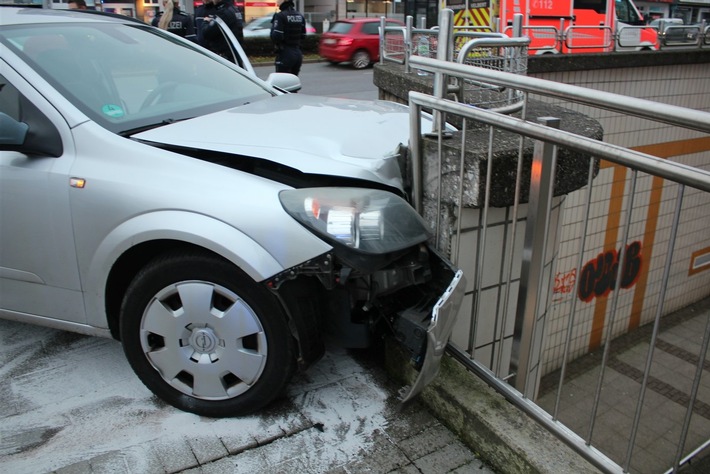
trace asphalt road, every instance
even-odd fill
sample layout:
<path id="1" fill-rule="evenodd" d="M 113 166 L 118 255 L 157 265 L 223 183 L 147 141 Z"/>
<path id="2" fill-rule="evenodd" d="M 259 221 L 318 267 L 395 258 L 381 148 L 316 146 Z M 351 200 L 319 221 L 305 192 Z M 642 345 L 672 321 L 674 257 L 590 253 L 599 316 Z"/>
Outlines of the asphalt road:
<path id="1" fill-rule="evenodd" d="M 378 98 L 378 92 L 373 83 L 373 67 L 360 70 L 356 70 L 346 64 L 338 65 L 333 65 L 327 62 L 305 63 L 299 75 L 302 85 L 300 93 L 312 95 L 368 100 L 374 100 Z M 260 78 L 266 79 L 270 73 L 275 71 L 273 64 L 255 66 L 255 71 Z"/>

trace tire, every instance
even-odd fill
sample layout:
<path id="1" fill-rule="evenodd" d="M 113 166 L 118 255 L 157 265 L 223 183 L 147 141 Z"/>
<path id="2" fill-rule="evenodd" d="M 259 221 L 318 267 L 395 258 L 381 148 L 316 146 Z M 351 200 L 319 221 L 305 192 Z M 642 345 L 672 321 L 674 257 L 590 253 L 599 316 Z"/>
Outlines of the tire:
<path id="1" fill-rule="evenodd" d="M 371 62 L 371 58 L 368 52 L 364 50 L 360 50 L 355 52 L 351 59 L 352 65 L 355 69 L 363 69 L 368 67 Z"/>
<path id="2" fill-rule="evenodd" d="M 145 267 L 134 279 L 126 292 L 121 309 L 121 339 L 127 359 L 142 382 L 159 398 L 182 410 L 209 417 L 239 416 L 255 412 L 269 404 L 282 393 L 292 376 L 295 368 L 295 343 L 289 330 L 284 312 L 271 294 L 235 266 L 221 259 L 200 254 L 182 253 L 158 258 Z"/>

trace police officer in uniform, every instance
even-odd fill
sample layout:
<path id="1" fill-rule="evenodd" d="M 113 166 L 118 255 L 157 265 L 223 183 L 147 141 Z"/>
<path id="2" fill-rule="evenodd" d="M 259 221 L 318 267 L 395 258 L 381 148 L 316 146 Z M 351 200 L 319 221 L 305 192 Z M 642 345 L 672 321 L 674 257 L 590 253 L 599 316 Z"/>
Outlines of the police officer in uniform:
<path id="1" fill-rule="evenodd" d="M 232 2 L 232 0 L 214 0 L 210 3 L 205 2 L 204 7 L 196 16 L 201 20 L 199 37 L 201 45 L 222 56 L 234 62 L 231 50 L 226 40 L 219 27 L 214 20 L 217 17 L 221 18 L 229 28 L 241 45 L 243 42 L 243 17 L 241 12 Z M 241 63 L 241 58 L 236 58 L 239 66 L 244 67 Z"/>
<path id="2" fill-rule="evenodd" d="M 185 12 L 179 10 L 179 3 L 172 0 L 166 0 L 164 4 L 165 11 L 158 15 L 152 20 L 151 24 L 175 34 L 196 42 L 196 37 L 193 20 L 192 16 Z"/>
<path id="3" fill-rule="evenodd" d="M 276 55 L 275 66 L 276 72 L 284 72 L 298 75 L 300 71 L 303 59 L 303 55 L 301 49 L 301 42 L 306 33 L 306 24 L 304 16 L 296 10 L 293 0 L 277 0 L 280 11 L 274 14 L 272 19 L 271 34 L 271 38 L 276 48 Z"/>

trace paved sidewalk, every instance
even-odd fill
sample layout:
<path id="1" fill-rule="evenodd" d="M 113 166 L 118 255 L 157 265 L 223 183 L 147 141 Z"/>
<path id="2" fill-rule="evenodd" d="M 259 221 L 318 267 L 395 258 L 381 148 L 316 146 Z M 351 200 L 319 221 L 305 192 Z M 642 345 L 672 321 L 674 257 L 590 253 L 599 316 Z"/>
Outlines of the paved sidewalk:
<path id="1" fill-rule="evenodd" d="M 257 416 L 215 420 L 180 412 L 154 398 L 131 371 L 118 342 L 0 320 L 0 416 L 0 464 L 3 472 L 15 474 L 55 472 L 63 474 L 97 472 L 128 473 L 356 473 L 493 473 L 476 456 L 416 401 L 400 411 L 395 388 L 387 383 L 381 368 L 364 358 L 332 347 L 324 358 L 307 372 L 294 378 L 287 397 Z"/>
<path id="2" fill-rule="evenodd" d="M 640 423 L 632 453 L 630 472 L 646 474 L 663 473 L 673 465 L 690 397 L 693 380 L 710 311 L 710 297 L 700 302 L 666 317 L 661 322 L 646 389 Z M 623 467 L 626 461 L 629 443 L 652 333 L 652 325 L 647 325 L 615 340 L 611 344 L 591 440 L 594 446 Z M 589 439 L 591 413 L 603 355 L 601 350 L 569 363 L 560 399 L 559 420 L 584 439 Z M 704 353 L 705 362 L 684 451 L 681 459 L 710 438 L 710 362 Z M 543 378 L 537 403 L 551 414 L 555 403 L 559 375 L 558 371 Z M 697 458 L 692 464 L 682 467 L 682 472 L 710 473 L 710 463 Z"/>

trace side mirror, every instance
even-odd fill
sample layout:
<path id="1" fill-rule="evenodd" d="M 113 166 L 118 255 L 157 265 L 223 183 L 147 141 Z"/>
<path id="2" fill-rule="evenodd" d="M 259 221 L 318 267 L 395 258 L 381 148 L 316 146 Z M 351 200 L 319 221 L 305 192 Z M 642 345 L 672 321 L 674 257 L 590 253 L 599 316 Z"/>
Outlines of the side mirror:
<path id="1" fill-rule="evenodd" d="M 288 73 L 270 73 L 266 81 L 266 82 L 272 86 L 283 90 L 287 92 L 293 93 L 299 91 L 301 88 L 301 84 L 300 79 L 296 76 L 292 74 Z"/>
<path id="2" fill-rule="evenodd" d="M 3 149 L 9 149 L 6 147 L 18 147 L 24 144 L 29 126 L 22 122 L 17 121 L 4 113 L 0 112 L 0 147 Z"/>
<path id="3" fill-rule="evenodd" d="M 51 122 L 32 107 L 26 107 L 27 123 L 16 120 L 5 113 L 0 112 L 0 150 L 7 151 L 15 151 L 30 155 L 40 155 L 58 157 L 63 154 L 63 145 L 58 132 Z"/>

